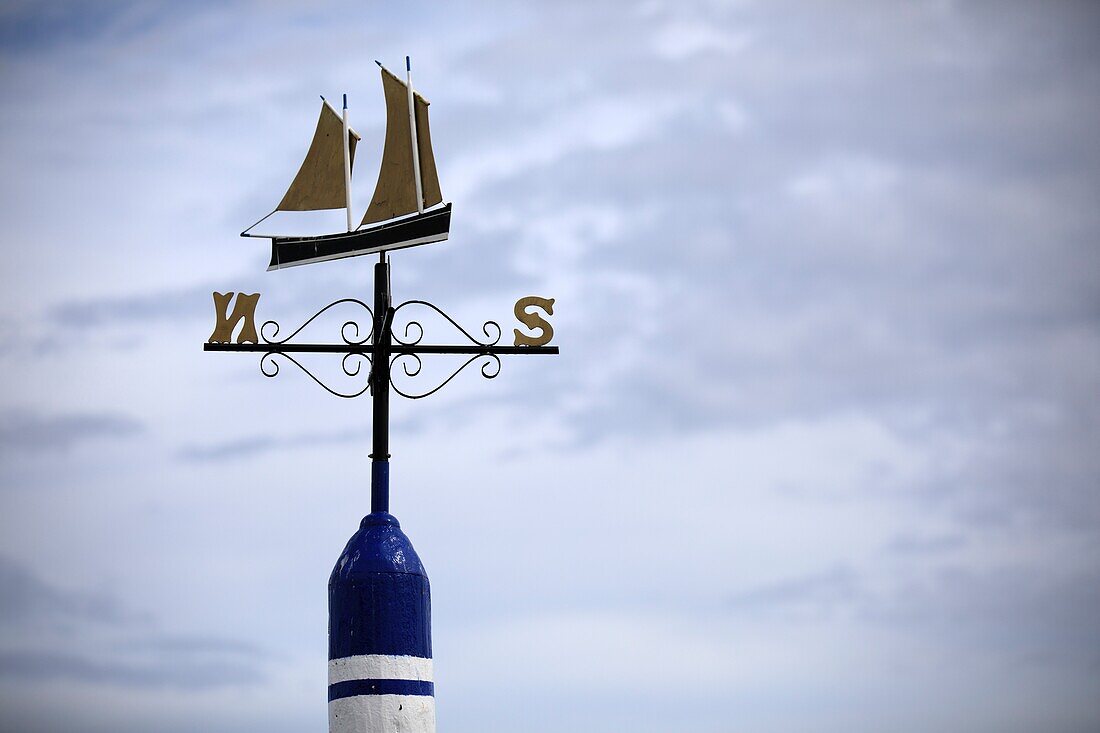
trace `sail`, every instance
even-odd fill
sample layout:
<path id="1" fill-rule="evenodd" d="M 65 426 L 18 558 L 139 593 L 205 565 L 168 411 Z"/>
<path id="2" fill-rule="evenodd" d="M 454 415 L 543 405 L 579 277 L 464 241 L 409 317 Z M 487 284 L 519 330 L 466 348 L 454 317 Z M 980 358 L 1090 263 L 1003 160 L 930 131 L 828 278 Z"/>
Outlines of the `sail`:
<path id="1" fill-rule="evenodd" d="M 420 164 L 422 188 L 425 208 L 433 206 L 443 201 L 438 177 L 430 135 L 428 116 L 428 102 L 414 92 L 418 148 L 420 156 Z"/>
<path id="2" fill-rule="evenodd" d="M 409 122 L 407 84 L 385 69 L 381 69 L 387 112 L 387 127 L 382 162 L 374 194 L 361 224 L 375 223 L 418 211 L 413 165 L 413 155 Z M 428 101 L 414 92 L 420 171 L 425 208 L 440 203 L 442 199 L 430 136 L 428 120 Z"/>
<path id="3" fill-rule="evenodd" d="M 306 211 L 326 209 L 344 208 L 347 204 L 345 185 L 343 148 L 343 120 L 332 106 L 323 101 L 315 134 L 305 158 L 297 174 L 276 210 L 285 211 Z M 359 135 L 349 129 L 349 147 L 352 164 Z"/>

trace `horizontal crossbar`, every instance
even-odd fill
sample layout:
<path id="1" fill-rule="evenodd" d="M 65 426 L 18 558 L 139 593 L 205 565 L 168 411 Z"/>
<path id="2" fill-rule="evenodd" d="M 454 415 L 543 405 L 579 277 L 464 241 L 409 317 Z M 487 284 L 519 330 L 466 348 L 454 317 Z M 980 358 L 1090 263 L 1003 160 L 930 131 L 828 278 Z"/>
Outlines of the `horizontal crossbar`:
<path id="1" fill-rule="evenodd" d="M 204 343 L 204 351 L 217 352 L 313 353 L 370 354 L 374 353 L 374 346 L 368 342 L 360 345 L 344 344 L 302 344 Z M 467 346 L 439 345 L 408 345 L 392 344 L 387 349 L 391 355 L 410 354 L 470 354 L 520 355 L 527 354 L 558 355 L 559 351 L 557 346 L 493 346 L 471 345 Z"/>

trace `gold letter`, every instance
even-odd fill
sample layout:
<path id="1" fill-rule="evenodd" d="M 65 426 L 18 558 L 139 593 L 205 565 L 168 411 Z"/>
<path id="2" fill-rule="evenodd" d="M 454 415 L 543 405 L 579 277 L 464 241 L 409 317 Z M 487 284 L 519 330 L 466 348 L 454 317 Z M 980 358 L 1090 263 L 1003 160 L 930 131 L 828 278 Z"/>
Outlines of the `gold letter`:
<path id="1" fill-rule="evenodd" d="M 233 332 L 238 322 L 243 319 L 244 323 L 239 335 L 236 340 L 237 344 L 248 342 L 257 343 L 258 339 L 254 320 L 256 307 L 260 294 L 238 294 L 232 313 L 227 318 L 228 306 L 235 293 L 231 292 L 223 294 L 214 291 L 213 296 L 217 317 L 215 329 L 209 338 L 207 343 L 230 343 L 233 339 Z"/>
<path id="2" fill-rule="evenodd" d="M 532 306 L 543 310 L 549 315 L 553 315 L 553 307 L 555 300 L 542 298 L 535 296 L 529 296 L 520 299 L 515 303 L 514 313 L 518 320 L 530 329 L 541 329 L 541 334 L 536 337 L 531 337 L 521 333 L 518 329 L 514 329 L 515 340 L 514 346 L 541 346 L 550 342 L 553 337 L 553 330 L 549 322 L 536 313 L 526 311 Z"/>

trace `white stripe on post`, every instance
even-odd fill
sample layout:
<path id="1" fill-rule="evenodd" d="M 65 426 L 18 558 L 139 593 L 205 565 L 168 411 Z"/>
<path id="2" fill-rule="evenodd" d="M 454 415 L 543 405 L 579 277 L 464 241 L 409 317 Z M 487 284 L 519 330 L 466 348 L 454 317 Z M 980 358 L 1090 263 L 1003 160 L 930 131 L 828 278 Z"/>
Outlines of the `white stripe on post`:
<path id="1" fill-rule="evenodd" d="M 329 660 L 329 685 L 348 681 L 372 679 L 389 679 L 434 682 L 432 659 L 410 656 L 364 655 Z"/>
<path id="2" fill-rule="evenodd" d="M 330 733 L 435 733 L 435 706 L 433 697 L 420 695 L 368 695 L 339 699 L 329 703 Z"/>

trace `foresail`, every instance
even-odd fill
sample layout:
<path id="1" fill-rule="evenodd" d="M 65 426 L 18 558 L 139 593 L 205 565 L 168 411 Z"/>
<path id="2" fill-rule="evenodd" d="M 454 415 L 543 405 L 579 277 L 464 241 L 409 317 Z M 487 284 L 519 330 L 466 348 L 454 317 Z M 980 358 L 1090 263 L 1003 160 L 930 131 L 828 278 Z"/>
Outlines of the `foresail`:
<path id="1" fill-rule="evenodd" d="M 387 112 L 387 127 L 382 162 L 374 194 L 363 219 L 363 224 L 375 223 L 418 211 L 413 166 L 413 155 L 409 122 L 407 85 L 387 70 L 381 69 Z M 432 206 L 442 201 L 428 126 L 428 102 L 415 93 L 415 104 L 420 167 L 425 206 Z"/>
<path id="2" fill-rule="evenodd" d="M 304 161 L 277 209 L 281 211 L 306 211 L 326 209 L 345 208 L 346 202 L 343 150 L 343 120 L 330 104 L 323 102 L 315 134 Z M 349 148 L 353 164 L 358 135 L 349 130 Z"/>

